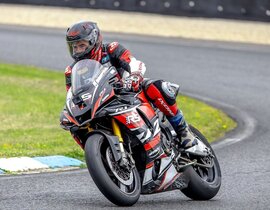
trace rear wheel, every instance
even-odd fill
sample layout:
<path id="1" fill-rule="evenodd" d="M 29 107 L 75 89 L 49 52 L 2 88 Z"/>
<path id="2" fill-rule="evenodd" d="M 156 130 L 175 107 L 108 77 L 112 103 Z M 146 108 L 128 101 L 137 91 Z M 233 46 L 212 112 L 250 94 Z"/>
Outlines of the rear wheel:
<path id="1" fill-rule="evenodd" d="M 188 197 L 195 200 L 208 200 L 214 197 L 218 192 L 220 188 L 221 184 L 221 172 L 219 164 L 215 154 L 213 150 L 210 145 L 206 139 L 197 129 L 192 126 L 190 126 L 191 131 L 210 149 L 213 155 L 213 159 L 208 157 L 202 158 L 198 158 L 199 162 L 203 164 L 209 164 L 210 162 L 213 164 L 211 168 L 207 168 L 201 167 L 197 165 L 197 166 L 190 167 L 186 172 L 188 173 L 190 177 L 190 181 L 188 187 L 182 190 L 183 193 Z"/>
<path id="2" fill-rule="evenodd" d="M 85 145 L 85 157 L 88 169 L 91 176 L 97 186 L 107 199 L 108 199 L 113 203 L 120 206 L 130 206 L 136 203 L 139 198 L 141 190 L 141 185 L 139 175 L 136 167 L 126 167 L 120 166 L 118 162 L 115 161 L 110 147 L 107 139 L 103 136 L 99 134 L 95 134 L 89 137 Z"/>

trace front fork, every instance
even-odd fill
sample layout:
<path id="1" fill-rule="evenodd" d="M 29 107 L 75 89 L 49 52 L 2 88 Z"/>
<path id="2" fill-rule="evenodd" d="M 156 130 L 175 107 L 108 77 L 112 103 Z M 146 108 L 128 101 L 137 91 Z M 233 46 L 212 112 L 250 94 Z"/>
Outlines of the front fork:
<path id="1" fill-rule="evenodd" d="M 118 137 L 119 139 L 119 146 L 122 157 L 121 163 L 119 164 L 126 164 L 128 162 L 126 153 L 125 152 L 123 144 L 123 140 L 120 129 L 116 121 L 114 120 L 116 119 L 112 119 L 112 126 L 114 135 Z"/>
<path id="2" fill-rule="evenodd" d="M 126 166 L 129 167 L 129 166 L 133 167 L 135 166 L 135 162 L 131 155 L 130 154 L 125 152 L 124 146 L 123 143 L 124 141 L 119 127 L 115 119 L 112 119 L 112 126 L 114 135 L 118 137 L 119 141 L 119 147 L 121 154 L 122 158 L 120 162 L 121 167 L 122 166 Z M 130 151 L 131 153 L 131 150 Z"/>

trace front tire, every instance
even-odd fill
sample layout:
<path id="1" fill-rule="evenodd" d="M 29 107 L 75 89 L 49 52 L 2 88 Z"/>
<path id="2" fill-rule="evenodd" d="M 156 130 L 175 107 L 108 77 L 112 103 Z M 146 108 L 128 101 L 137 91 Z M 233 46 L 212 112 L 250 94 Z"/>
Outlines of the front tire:
<path id="1" fill-rule="evenodd" d="M 204 168 L 201 168 L 197 166 L 190 167 L 186 172 L 190 178 L 189 186 L 181 191 L 188 197 L 195 200 L 208 200 L 214 197 L 218 192 L 220 188 L 221 184 L 221 172 L 219 164 L 215 154 L 212 148 L 207 140 L 197 129 L 190 125 L 191 126 L 189 126 L 191 130 L 206 146 L 210 148 L 211 151 L 214 156 L 214 162 L 213 167 L 208 169 Z"/>
<path id="2" fill-rule="evenodd" d="M 94 134 L 88 138 L 85 147 L 85 157 L 88 169 L 91 176 L 93 180 L 99 189 L 108 200 L 117 205 L 122 206 L 130 206 L 136 203 L 139 198 L 141 190 L 141 185 L 139 175 L 136 166 L 129 171 L 121 170 L 121 167 L 115 162 L 107 139 L 103 135 L 99 134 Z"/>

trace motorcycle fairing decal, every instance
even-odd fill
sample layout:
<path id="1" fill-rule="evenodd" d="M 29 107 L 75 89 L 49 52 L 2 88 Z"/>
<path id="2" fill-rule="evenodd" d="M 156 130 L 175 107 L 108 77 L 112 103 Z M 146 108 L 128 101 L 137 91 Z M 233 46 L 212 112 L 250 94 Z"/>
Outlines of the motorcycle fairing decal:
<path id="1" fill-rule="evenodd" d="M 90 100 L 92 96 L 92 94 L 90 93 L 86 93 L 82 95 L 81 96 L 82 100 L 85 101 Z"/>
<path id="2" fill-rule="evenodd" d="M 143 139 L 139 139 L 142 143 L 146 143 L 144 142 L 147 141 L 152 135 L 151 131 L 148 129 L 142 133 L 145 135 L 143 135 Z"/>
<path id="3" fill-rule="evenodd" d="M 136 135 L 136 136 L 139 140 L 143 138 L 141 137 L 143 137 L 145 133 L 143 132 L 139 133 L 141 134 Z"/>
<path id="4" fill-rule="evenodd" d="M 68 120 L 76 125 L 79 125 L 77 121 L 69 115 L 66 113 L 64 113 L 65 116 Z"/>
<path id="5" fill-rule="evenodd" d="M 158 191 L 164 190 L 165 189 L 171 185 L 181 174 L 177 172 L 174 166 L 172 164 L 169 169 L 165 172 L 163 177 L 162 180 L 161 184 L 157 190 Z"/>
<path id="6" fill-rule="evenodd" d="M 92 118 L 93 118 L 97 110 L 102 103 L 104 103 L 110 99 L 115 94 L 113 89 L 109 90 L 110 92 L 107 91 L 107 90 L 108 89 L 104 88 L 96 102 L 93 109 L 92 114 Z M 106 91 L 108 92 L 105 96 Z"/>
<path id="7" fill-rule="evenodd" d="M 147 169 L 151 168 L 154 164 L 154 161 L 151 162 L 146 165 L 146 169 Z"/>
<path id="8" fill-rule="evenodd" d="M 130 109 L 129 112 L 133 107 L 133 106 L 128 104 L 124 104 L 119 101 L 118 98 L 119 97 L 116 97 L 113 99 L 103 107 L 104 111 L 105 109 L 107 114 L 111 116 L 119 114 L 117 113 L 121 111 L 127 111 L 125 110 Z"/>
<path id="9" fill-rule="evenodd" d="M 140 121 L 140 117 L 137 112 L 132 112 L 132 114 L 127 116 L 126 119 L 126 124 L 128 124 L 135 123 Z"/>
<path id="10" fill-rule="evenodd" d="M 150 168 L 146 169 L 144 175 L 143 184 L 141 185 L 146 185 L 153 181 L 152 176 L 153 166 Z"/>
<path id="11" fill-rule="evenodd" d="M 105 89 L 104 89 L 99 97 L 96 102 L 93 109 L 91 118 L 93 118 L 96 112 L 96 111 L 98 108 L 100 104 L 101 99 L 102 99 L 105 92 Z"/>
<path id="12" fill-rule="evenodd" d="M 66 103 L 67 111 L 68 109 L 69 113 L 73 113 L 72 112 L 71 106 L 74 106 L 74 104 L 71 99 L 72 96 L 71 87 L 68 91 L 66 99 Z"/>
<path id="13" fill-rule="evenodd" d="M 104 103 L 109 100 L 109 99 L 115 95 L 114 89 L 111 89 L 111 92 L 104 96 L 102 100 L 100 101 L 103 103 Z"/>
<path id="14" fill-rule="evenodd" d="M 127 113 L 124 113 L 120 115 L 114 116 L 114 118 L 115 118 L 120 122 L 130 129 L 133 129 L 142 127 L 146 124 L 144 122 L 138 113 L 135 110 Z"/>
<path id="15" fill-rule="evenodd" d="M 83 146 L 79 138 L 77 137 L 73 134 L 72 135 L 74 139 L 81 148 L 84 149 L 84 144 Z"/>
<path id="16" fill-rule="evenodd" d="M 173 152 L 172 152 L 171 156 L 168 157 L 168 156 L 161 155 L 163 156 L 160 156 L 165 158 L 161 158 L 161 162 L 159 174 L 161 176 L 166 170 L 167 172 L 167 170 L 172 164 L 172 160 L 174 156 L 175 156 Z"/>
<path id="17" fill-rule="evenodd" d="M 121 114 L 131 112 L 136 111 L 136 109 L 139 105 L 134 106 L 130 107 L 127 105 L 123 106 L 117 107 L 114 109 L 114 113 L 110 113 L 110 116 L 120 115 Z"/>
<path id="18" fill-rule="evenodd" d="M 157 117 L 156 122 L 155 120 L 153 124 L 154 126 L 154 134 L 152 135 L 156 136 L 159 132 L 160 133 L 159 119 Z"/>
<path id="19" fill-rule="evenodd" d="M 147 151 L 151 149 L 154 149 L 160 142 L 160 134 L 159 132 L 156 136 L 144 145 L 144 149 Z"/>
<path id="20" fill-rule="evenodd" d="M 153 159 L 158 156 L 161 152 L 163 152 L 161 149 L 161 147 L 157 147 L 157 148 L 151 151 L 149 150 L 147 154 L 148 158 L 149 159 Z"/>
<path id="21" fill-rule="evenodd" d="M 166 154 L 162 153 L 159 158 L 161 158 L 161 164 L 158 177 L 158 182 L 155 182 L 153 179 L 152 171 L 155 169 L 153 169 L 154 165 L 154 161 L 152 161 L 146 165 L 145 174 L 144 172 L 143 184 L 142 184 L 147 190 L 148 186 L 146 185 L 153 185 L 154 182 L 157 187 L 158 188 L 154 191 L 158 191 L 156 192 L 166 189 L 182 174 L 177 172 L 173 164 L 172 163 L 172 159 L 174 156 L 174 154 L 173 153 L 170 157 L 166 156 Z"/>
<path id="22" fill-rule="evenodd" d="M 105 95 L 102 99 L 101 102 L 104 102 L 108 100 L 111 94 L 109 94 Z"/>

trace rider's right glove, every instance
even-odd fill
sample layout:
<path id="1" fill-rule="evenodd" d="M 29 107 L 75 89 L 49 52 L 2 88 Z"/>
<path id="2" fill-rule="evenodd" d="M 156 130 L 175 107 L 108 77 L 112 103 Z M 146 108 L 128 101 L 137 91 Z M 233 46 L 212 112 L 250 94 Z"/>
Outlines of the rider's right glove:
<path id="1" fill-rule="evenodd" d="M 135 72 L 131 74 L 126 78 L 122 80 L 123 84 L 123 87 L 125 91 L 139 92 L 141 85 L 142 80 L 143 82 L 143 78 L 141 74 L 136 72 L 135 74 Z"/>

